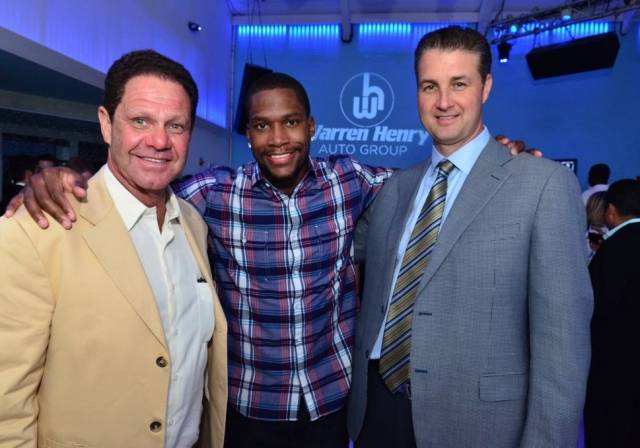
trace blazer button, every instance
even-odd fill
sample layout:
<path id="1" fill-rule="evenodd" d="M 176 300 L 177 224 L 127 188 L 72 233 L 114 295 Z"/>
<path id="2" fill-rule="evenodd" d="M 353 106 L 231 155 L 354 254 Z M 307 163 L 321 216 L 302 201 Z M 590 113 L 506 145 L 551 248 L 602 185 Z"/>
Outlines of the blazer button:
<path id="1" fill-rule="evenodd" d="M 158 432 L 160 431 L 162 427 L 162 423 L 159 421 L 153 421 L 152 423 L 151 421 L 150 427 L 149 425 L 151 431 L 154 432 Z"/>
<path id="2" fill-rule="evenodd" d="M 161 356 L 157 358 L 156 361 L 157 366 L 163 368 L 167 366 L 168 364 L 167 360 L 162 356 Z"/>

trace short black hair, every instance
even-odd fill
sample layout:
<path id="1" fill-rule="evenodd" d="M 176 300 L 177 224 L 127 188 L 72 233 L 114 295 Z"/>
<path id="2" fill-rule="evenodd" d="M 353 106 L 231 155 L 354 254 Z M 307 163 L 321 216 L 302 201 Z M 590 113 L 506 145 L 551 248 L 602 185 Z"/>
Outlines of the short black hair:
<path id="1" fill-rule="evenodd" d="M 610 169 L 608 165 L 603 163 L 593 164 L 589 170 L 588 177 L 588 182 L 590 186 L 601 184 L 607 184 L 609 180 L 610 174 Z"/>
<path id="2" fill-rule="evenodd" d="M 606 192 L 606 202 L 613 205 L 616 209 L 619 215 L 624 217 L 629 216 L 637 217 L 640 216 L 640 183 L 633 179 L 621 179 L 611 184 Z"/>
<path id="3" fill-rule="evenodd" d="M 415 50 L 414 57 L 414 68 L 417 82 L 419 82 L 418 75 L 418 68 L 419 62 L 424 52 L 431 49 L 451 51 L 456 50 L 463 50 L 478 54 L 480 58 L 480 61 L 478 69 L 483 83 L 491 72 L 492 58 L 490 45 L 484 36 L 476 30 L 469 28 L 457 26 L 448 26 L 428 33 L 421 38 Z"/>
<path id="4" fill-rule="evenodd" d="M 293 90 L 297 97 L 300 103 L 303 107 L 307 117 L 310 117 L 311 110 L 309 97 L 305 89 L 301 83 L 290 75 L 283 73 L 275 72 L 268 73 L 260 77 L 251 84 L 245 96 L 244 106 L 247 118 L 249 115 L 252 97 L 260 92 L 280 88 Z"/>
<path id="5" fill-rule="evenodd" d="M 175 82 L 182 86 L 190 100 L 190 107 L 191 129 L 195 123 L 195 116 L 198 100 L 198 91 L 197 86 L 190 73 L 183 65 L 153 50 L 148 49 L 129 52 L 121 57 L 112 64 L 106 75 L 103 105 L 112 119 L 124 93 L 126 83 L 135 76 L 150 75 Z"/>

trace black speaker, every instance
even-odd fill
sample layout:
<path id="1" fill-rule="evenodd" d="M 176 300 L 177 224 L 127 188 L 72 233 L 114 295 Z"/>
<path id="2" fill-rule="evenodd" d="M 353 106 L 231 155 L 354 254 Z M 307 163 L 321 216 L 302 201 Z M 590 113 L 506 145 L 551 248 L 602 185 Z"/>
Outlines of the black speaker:
<path id="1" fill-rule="evenodd" d="M 250 87 L 257 79 L 266 74 L 274 72 L 273 70 L 252 64 L 245 64 L 243 74 L 242 82 L 235 115 L 233 128 L 236 133 L 243 135 L 246 133 L 246 126 L 248 118 L 245 109 L 245 97 Z"/>
<path id="2" fill-rule="evenodd" d="M 620 47 L 619 39 L 616 33 L 610 32 L 547 46 L 535 48 L 526 55 L 528 65 L 533 78 L 539 79 L 613 67 Z"/>

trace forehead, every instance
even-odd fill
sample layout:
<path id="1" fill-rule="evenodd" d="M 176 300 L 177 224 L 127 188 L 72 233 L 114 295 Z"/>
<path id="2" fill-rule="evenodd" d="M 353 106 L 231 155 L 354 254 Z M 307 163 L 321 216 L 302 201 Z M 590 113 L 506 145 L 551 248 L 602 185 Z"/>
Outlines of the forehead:
<path id="1" fill-rule="evenodd" d="M 256 92 L 252 96 L 249 105 L 249 117 L 259 114 L 272 113 L 292 114 L 291 113 L 304 113 L 305 109 L 295 90 L 288 88 L 275 88 Z"/>
<path id="2" fill-rule="evenodd" d="M 418 64 L 418 73 L 420 80 L 436 76 L 456 77 L 459 76 L 480 76 L 480 54 L 468 50 L 458 49 L 453 50 L 441 49 L 428 49 L 421 54 Z"/>
<path id="3" fill-rule="evenodd" d="M 175 81 L 154 75 L 138 75 L 130 79 L 126 82 L 120 104 L 126 107 L 130 107 L 146 105 L 156 105 L 164 107 L 169 107 L 173 109 L 185 109 L 188 114 L 191 106 L 190 99 L 184 87 Z"/>

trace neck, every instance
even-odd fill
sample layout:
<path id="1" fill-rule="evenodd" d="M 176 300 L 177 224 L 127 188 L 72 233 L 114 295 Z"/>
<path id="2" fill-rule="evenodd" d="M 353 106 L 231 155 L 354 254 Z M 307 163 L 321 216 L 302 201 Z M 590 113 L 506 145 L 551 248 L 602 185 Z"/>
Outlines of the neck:
<path id="1" fill-rule="evenodd" d="M 158 226 L 160 231 L 162 231 L 162 229 L 164 221 L 166 214 L 166 202 L 164 202 L 160 205 L 156 205 L 156 211 Z"/>

